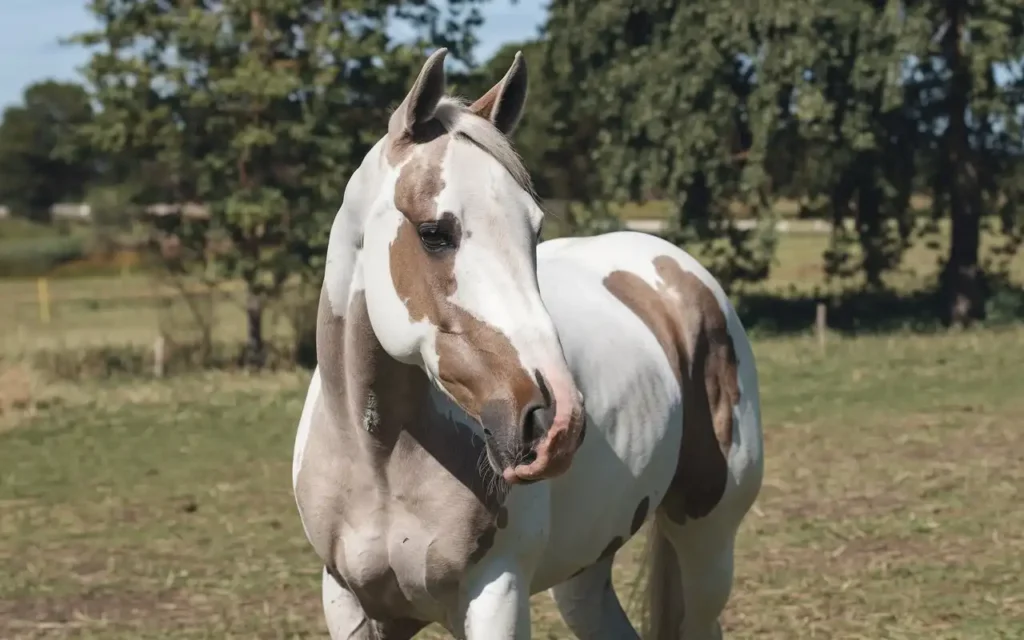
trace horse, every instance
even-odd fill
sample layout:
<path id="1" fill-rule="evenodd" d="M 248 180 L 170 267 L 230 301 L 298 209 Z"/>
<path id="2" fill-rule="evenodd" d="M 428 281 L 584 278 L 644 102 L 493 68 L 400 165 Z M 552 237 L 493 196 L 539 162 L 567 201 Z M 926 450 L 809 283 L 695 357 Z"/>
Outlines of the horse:
<path id="1" fill-rule="evenodd" d="M 521 52 L 500 81 L 474 102 L 447 95 L 443 48 L 430 55 L 379 139 L 347 182 L 330 234 L 317 317 L 316 361 L 297 429 L 293 461 L 293 490 L 303 530 L 322 565 L 322 603 L 331 639 L 407 640 L 432 622 L 466 640 L 527 640 L 531 635 L 530 596 L 548 590 L 570 631 L 582 639 L 639 638 L 611 585 L 615 553 L 648 522 L 644 638 L 699 640 L 723 637 L 719 617 L 732 591 L 735 533 L 761 489 L 763 454 L 757 369 L 746 331 L 718 281 L 689 254 L 656 236 L 627 231 L 539 242 L 544 211 L 510 139 L 527 103 L 527 68 Z"/>

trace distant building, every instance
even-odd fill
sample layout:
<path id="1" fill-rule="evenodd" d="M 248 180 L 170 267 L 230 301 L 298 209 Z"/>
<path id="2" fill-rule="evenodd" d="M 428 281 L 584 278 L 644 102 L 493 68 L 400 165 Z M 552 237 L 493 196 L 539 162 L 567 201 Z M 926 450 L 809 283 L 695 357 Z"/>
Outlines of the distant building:
<path id="1" fill-rule="evenodd" d="M 87 221 L 91 220 L 91 207 L 85 203 L 61 203 L 53 205 L 50 209 L 50 212 L 53 219 L 58 220 L 58 219 Z"/>

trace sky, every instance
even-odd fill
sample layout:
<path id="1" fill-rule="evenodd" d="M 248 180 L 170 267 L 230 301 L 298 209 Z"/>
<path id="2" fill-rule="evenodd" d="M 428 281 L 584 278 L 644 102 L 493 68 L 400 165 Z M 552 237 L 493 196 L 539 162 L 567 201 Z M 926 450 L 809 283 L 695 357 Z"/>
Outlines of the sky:
<path id="1" fill-rule="evenodd" d="M 22 92 L 27 85 L 44 79 L 75 80 L 80 78 L 77 69 L 85 64 L 88 57 L 85 49 L 69 45 L 64 47 L 58 42 L 63 37 L 93 28 L 93 23 L 86 9 L 86 0 L 0 0 L 0 109 L 20 102 Z M 478 61 L 486 60 L 505 43 L 534 37 L 545 17 L 547 0 L 519 0 L 514 4 L 509 0 L 491 0 L 481 9 L 486 21 L 477 35 L 481 43 L 475 53 Z"/>

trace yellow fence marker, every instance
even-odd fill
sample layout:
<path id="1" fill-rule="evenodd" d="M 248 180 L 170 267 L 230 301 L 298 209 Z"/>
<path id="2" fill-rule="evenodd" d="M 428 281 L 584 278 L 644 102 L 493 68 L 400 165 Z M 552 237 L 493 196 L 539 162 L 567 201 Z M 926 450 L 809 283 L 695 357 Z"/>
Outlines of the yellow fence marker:
<path id="1" fill-rule="evenodd" d="M 42 323 L 47 324 L 50 322 L 50 300 L 48 288 L 48 282 L 46 278 L 37 278 L 37 287 L 40 319 Z"/>

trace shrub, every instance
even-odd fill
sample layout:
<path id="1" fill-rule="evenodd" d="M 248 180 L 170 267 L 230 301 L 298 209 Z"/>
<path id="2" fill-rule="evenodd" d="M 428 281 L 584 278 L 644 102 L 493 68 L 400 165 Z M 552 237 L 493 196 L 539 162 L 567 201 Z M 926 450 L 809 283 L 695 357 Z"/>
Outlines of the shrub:
<path id="1" fill-rule="evenodd" d="M 73 235 L 65 236 L 48 236 L 13 238 L 0 240 L 0 277 L 25 277 L 45 275 L 59 265 L 84 258 L 88 254 L 89 242 L 85 237 Z"/>

